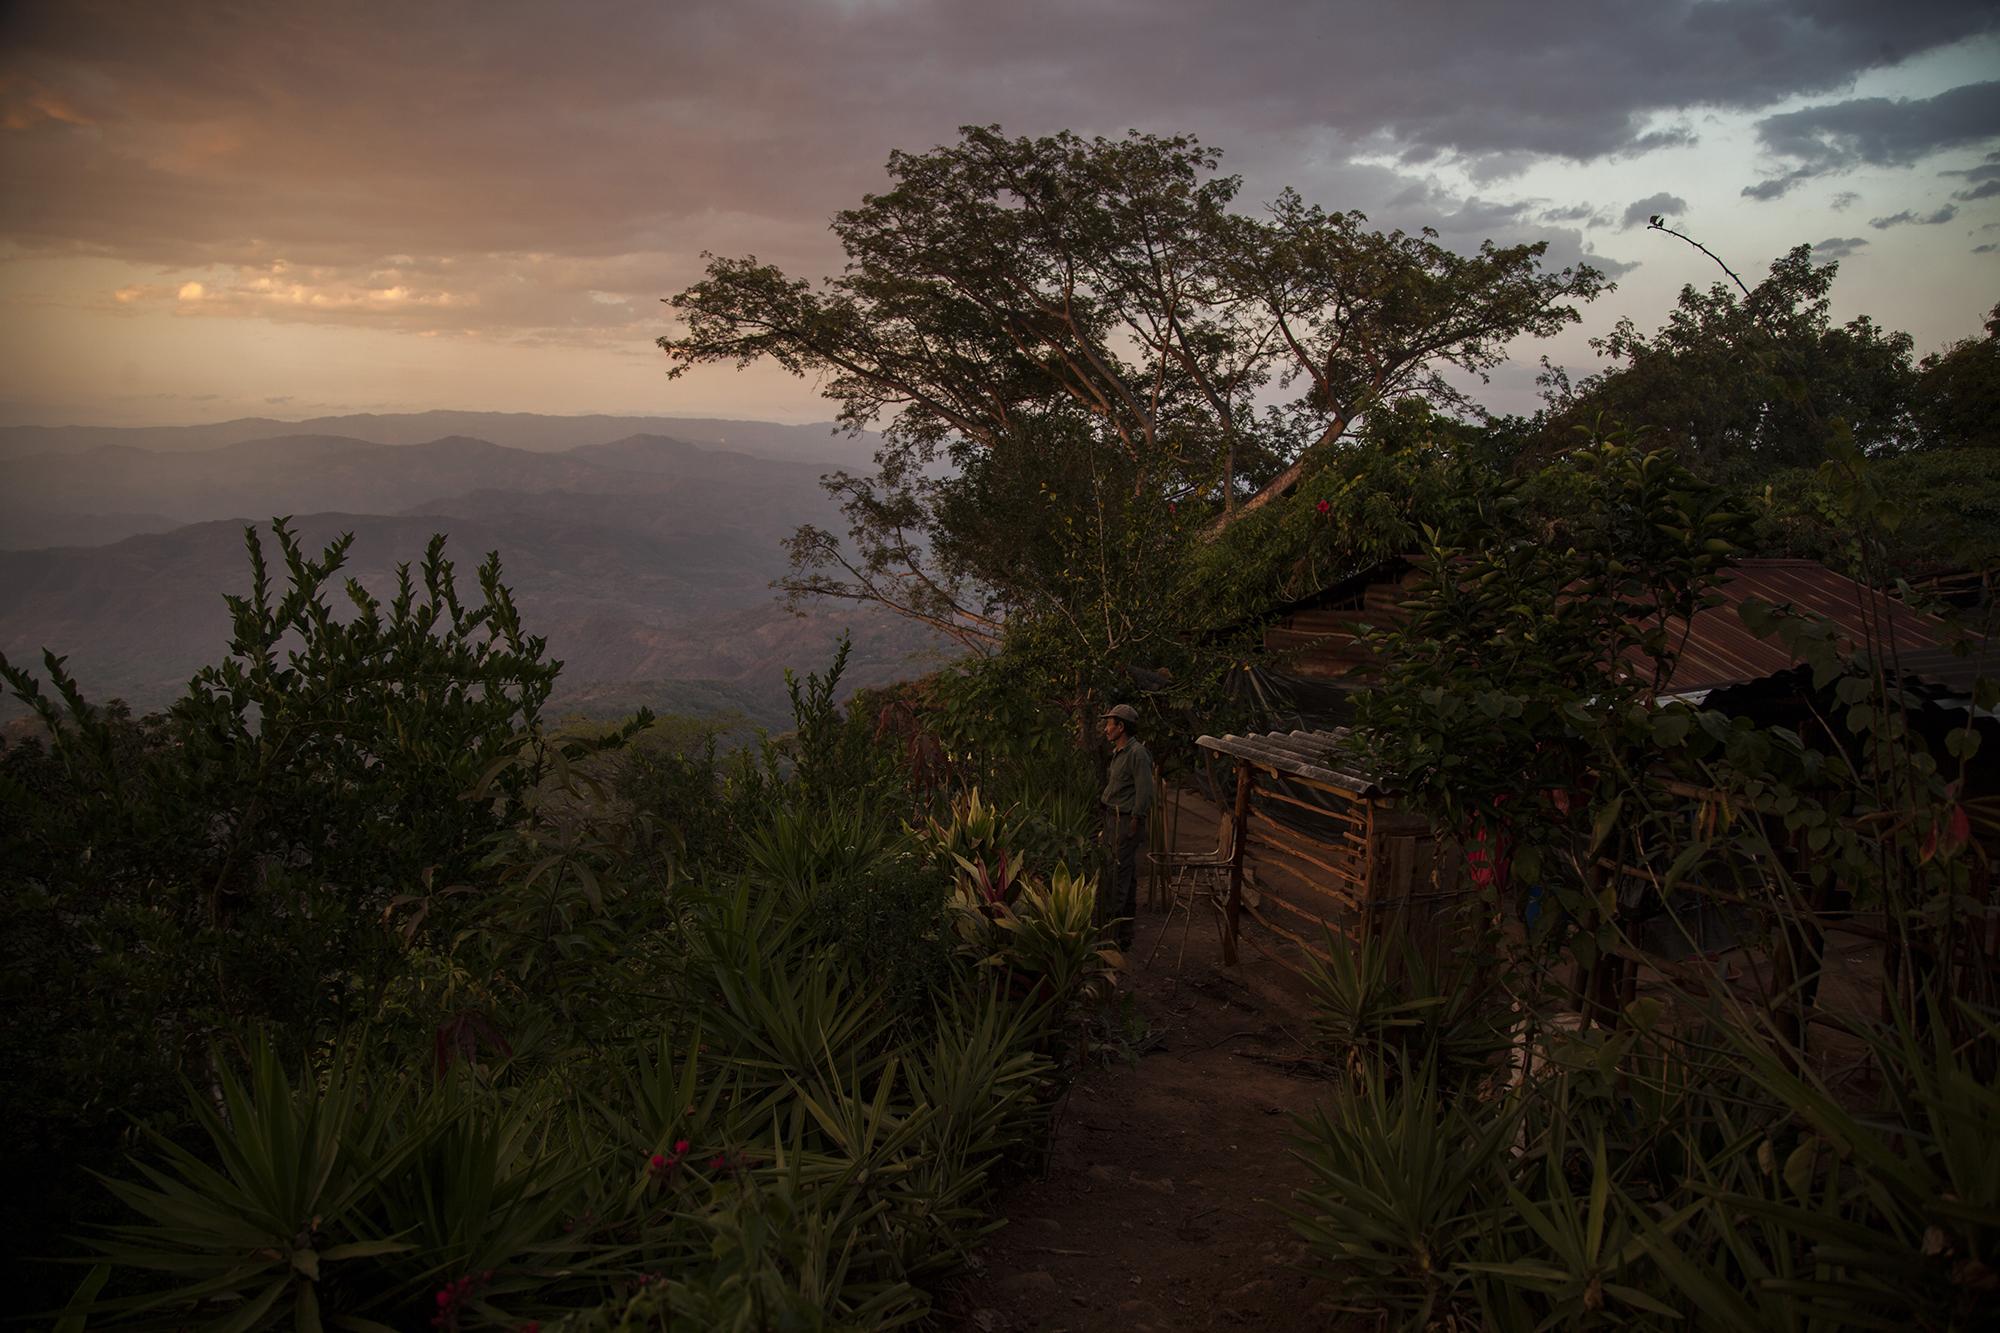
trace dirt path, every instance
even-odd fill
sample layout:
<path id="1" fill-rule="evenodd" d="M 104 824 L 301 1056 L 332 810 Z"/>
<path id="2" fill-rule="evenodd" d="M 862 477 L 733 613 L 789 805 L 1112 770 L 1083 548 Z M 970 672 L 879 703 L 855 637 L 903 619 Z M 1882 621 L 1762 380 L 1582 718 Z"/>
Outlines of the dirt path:
<path id="1" fill-rule="evenodd" d="M 1305 1112 L 1328 1088 L 1308 1058 L 1306 1008 L 1298 979 L 1250 947 L 1237 966 L 1223 968 L 1212 914 L 1198 908 L 1192 920 L 1142 911 L 1126 989 L 1144 1030 L 1138 1058 L 1093 1067 L 1076 1081 L 1062 1109 L 1046 1174 L 1011 1187 L 998 1202 L 1009 1223 L 979 1254 L 973 1272 L 945 1296 L 943 1326 L 979 1333 L 1243 1329 L 1325 1329 L 1337 1320 L 1330 1285 L 1305 1271 L 1305 1254 L 1280 1211 L 1303 1176 L 1287 1147 L 1292 1115 Z M 1200 834 L 1183 830 L 1183 843 L 1199 842 Z"/>

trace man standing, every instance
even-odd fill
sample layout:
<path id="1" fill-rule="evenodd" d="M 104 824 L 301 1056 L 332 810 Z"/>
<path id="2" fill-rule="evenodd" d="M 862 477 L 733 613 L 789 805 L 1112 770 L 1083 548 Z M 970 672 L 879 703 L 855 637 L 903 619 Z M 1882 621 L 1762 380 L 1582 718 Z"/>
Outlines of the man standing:
<path id="1" fill-rule="evenodd" d="M 1104 812 L 1104 843 L 1110 862 L 1106 899 L 1101 900 L 1102 911 L 1123 918 L 1116 929 L 1119 948 L 1131 950 L 1137 899 L 1137 857 L 1145 840 L 1145 827 L 1155 792 L 1151 756 L 1137 737 L 1138 714 L 1132 706 L 1120 703 L 1102 715 L 1104 733 L 1113 750 L 1101 801 Z"/>

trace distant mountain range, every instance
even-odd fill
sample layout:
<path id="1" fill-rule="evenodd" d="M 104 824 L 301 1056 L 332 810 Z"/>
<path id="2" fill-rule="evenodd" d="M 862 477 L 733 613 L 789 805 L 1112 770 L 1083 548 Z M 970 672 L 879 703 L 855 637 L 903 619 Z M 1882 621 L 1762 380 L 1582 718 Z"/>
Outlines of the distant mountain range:
<path id="1" fill-rule="evenodd" d="M 141 710 L 169 702 L 198 667 L 221 657 L 229 633 L 222 595 L 248 586 L 242 527 L 288 513 L 310 547 L 349 531 L 356 536 L 347 572 L 376 592 L 392 586 L 394 565 L 420 557 L 431 532 L 445 531 L 465 589 L 485 552 L 497 549 L 527 625 L 565 665 L 559 704 L 601 714 L 644 703 L 678 712 L 735 711 L 768 726 L 783 722 L 783 670 L 822 667 L 843 627 L 856 639 L 848 685 L 879 684 L 929 669 L 942 655 L 930 634 L 873 608 L 824 604 L 799 617 L 787 611 L 767 585 L 786 568 L 780 541 L 802 523 L 838 522 L 819 475 L 854 460 L 786 455 L 803 429 L 754 423 L 705 423 L 772 455 L 717 447 L 654 432 L 590 438 L 591 430 L 629 426 L 631 418 L 530 418 L 441 412 L 424 418 L 488 417 L 541 444 L 522 448 L 461 434 L 408 443 L 321 432 L 321 422 L 290 423 L 292 433 L 217 440 L 243 424 L 135 432 L 146 445 L 112 442 L 78 430 L 59 445 L 0 461 L 0 549 L 0 589 L 0 650 L 16 663 L 37 662 L 44 647 L 64 655 L 92 698 L 123 697 Z M 399 440 L 410 418 L 340 418 L 345 429 L 388 421 Z M 4 433 L 8 451 L 26 438 L 18 427 Z"/>
<path id="2" fill-rule="evenodd" d="M 204 425 L 139 427 L 51 426 L 0 426 L 0 460 L 52 453 L 76 453 L 112 446 L 167 452 L 204 450 L 285 436 L 326 436 L 351 438 L 387 445 L 413 445 L 452 436 L 472 437 L 509 448 L 540 452 L 561 452 L 586 444 L 636 435 L 663 435 L 704 448 L 733 451 L 769 458 L 857 465 L 870 461 L 878 438 L 865 432 L 859 438 L 836 432 L 832 423 L 798 426 L 764 422 L 680 417 L 573 416 L 459 411 L 435 411 L 403 414 L 350 414 L 289 422 L 268 418 L 244 418 Z"/>
<path id="3" fill-rule="evenodd" d="M 458 435 L 403 447 L 324 435 L 294 435 L 249 441 L 200 451 L 162 452 L 119 445 L 0 462 L 0 534 L 0 548 L 26 545 L 10 535 L 16 516 L 42 521 L 68 514 L 97 514 L 101 529 L 117 514 L 135 515 L 136 531 L 156 530 L 161 518 L 183 523 L 223 517 L 262 517 L 315 510 L 361 513 L 392 513 L 437 504 L 471 491 L 669 495 L 738 487 L 802 497 L 814 494 L 825 465 L 709 451 L 683 441 L 653 434 L 555 452 L 530 452 Z"/>

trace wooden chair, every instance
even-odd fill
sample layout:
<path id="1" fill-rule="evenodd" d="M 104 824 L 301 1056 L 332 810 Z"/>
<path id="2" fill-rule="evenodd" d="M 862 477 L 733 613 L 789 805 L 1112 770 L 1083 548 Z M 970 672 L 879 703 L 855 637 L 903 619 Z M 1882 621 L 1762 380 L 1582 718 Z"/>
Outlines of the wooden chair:
<path id="1" fill-rule="evenodd" d="M 1221 811 L 1217 845 L 1213 851 L 1187 852 L 1152 852 L 1147 855 L 1155 874 L 1164 885 L 1166 919 L 1147 959 L 1148 964 L 1166 938 L 1175 912 L 1183 916 L 1183 930 L 1176 968 L 1177 972 L 1184 961 L 1188 934 L 1197 904 L 1212 905 L 1220 932 L 1228 894 L 1229 870 L 1235 847 L 1234 817 Z"/>

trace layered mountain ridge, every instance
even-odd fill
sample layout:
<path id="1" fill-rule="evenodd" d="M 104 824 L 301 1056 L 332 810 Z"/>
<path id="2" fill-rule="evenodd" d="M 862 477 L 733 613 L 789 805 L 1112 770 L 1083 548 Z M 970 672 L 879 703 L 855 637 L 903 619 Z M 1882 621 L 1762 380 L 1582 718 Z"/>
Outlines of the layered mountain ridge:
<path id="1" fill-rule="evenodd" d="M 876 684 L 918 672 L 940 659 L 928 633 L 873 608 L 823 604 L 794 615 L 769 586 L 787 567 L 781 541 L 804 522 L 843 527 L 818 478 L 841 461 L 759 456 L 658 433 L 634 433 L 538 451 L 457 434 L 405 445 L 309 431 L 172 451 L 99 441 L 72 451 L 0 460 L 0 650 L 17 663 L 38 661 L 43 648 L 65 655 L 91 698 L 122 697 L 143 710 L 173 699 L 194 670 L 223 656 L 229 632 L 223 594 L 248 588 L 243 528 L 258 525 L 269 553 L 268 519 L 286 514 L 310 549 L 349 531 L 355 538 L 345 573 L 378 595 L 393 586 L 395 565 L 419 558 L 432 532 L 445 532 L 464 595 L 484 554 L 497 549 L 526 623 L 565 664 L 559 702 L 604 711 L 645 703 L 700 712 L 720 706 L 770 726 L 782 723 L 783 670 L 821 667 L 844 629 L 856 640 L 848 685 Z M 551 419 L 585 431 L 600 419 Z"/>

